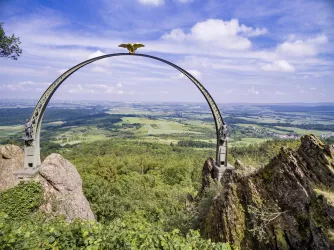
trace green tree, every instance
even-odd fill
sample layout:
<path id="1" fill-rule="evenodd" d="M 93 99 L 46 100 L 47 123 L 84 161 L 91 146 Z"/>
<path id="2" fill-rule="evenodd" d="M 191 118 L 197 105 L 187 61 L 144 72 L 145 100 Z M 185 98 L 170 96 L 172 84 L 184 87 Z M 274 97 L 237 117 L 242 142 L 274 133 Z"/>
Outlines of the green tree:
<path id="1" fill-rule="evenodd" d="M 19 44 L 21 43 L 19 37 L 15 37 L 13 33 L 11 36 L 6 36 L 2 26 L 4 25 L 2 24 L 4 23 L 0 22 L 0 57 L 7 59 L 9 58 L 15 60 L 19 57 L 22 52 L 22 49 L 19 48 Z"/>

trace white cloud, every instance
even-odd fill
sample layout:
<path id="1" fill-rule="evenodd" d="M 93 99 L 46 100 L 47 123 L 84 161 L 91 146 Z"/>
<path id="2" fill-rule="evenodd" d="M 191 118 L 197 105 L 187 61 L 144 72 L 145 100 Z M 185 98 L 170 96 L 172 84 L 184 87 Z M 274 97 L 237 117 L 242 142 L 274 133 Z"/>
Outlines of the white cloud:
<path id="1" fill-rule="evenodd" d="M 114 89 L 115 88 L 106 84 L 76 84 L 76 86 L 69 89 L 68 92 L 71 93 L 90 93 L 92 94 L 115 93 Z"/>
<path id="2" fill-rule="evenodd" d="M 60 69 L 56 71 L 58 72 L 56 73 L 62 74 L 66 72 L 68 70 L 66 69 Z"/>
<path id="3" fill-rule="evenodd" d="M 201 77 L 201 72 L 197 70 L 189 70 L 188 72 L 196 78 L 200 79 Z"/>
<path id="4" fill-rule="evenodd" d="M 310 90 L 316 90 L 316 88 L 315 87 L 311 87 Z"/>
<path id="5" fill-rule="evenodd" d="M 140 3 L 144 5 L 149 5 L 158 6 L 164 4 L 164 0 L 138 0 L 139 2 Z"/>
<path id="6" fill-rule="evenodd" d="M 118 88 L 122 88 L 123 86 L 123 84 L 121 83 L 117 83 L 116 86 Z"/>
<path id="7" fill-rule="evenodd" d="M 34 85 L 37 83 L 30 81 L 24 81 L 19 83 L 21 85 Z"/>
<path id="8" fill-rule="evenodd" d="M 164 34 L 162 37 L 162 39 L 169 40 L 173 40 L 179 42 L 181 42 L 185 40 L 187 36 L 183 31 L 182 29 L 178 28 L 177 29 L 173 29 L 169 34 Z"/>
<path id="9" fill-rule="evenodd" d="M 319 49 L 320 50 L 322 45 L 327 43 L 328 41 L 327 37 L 325 35 L 321 35 L 307 40 L 302 40 L 288 41 L 283 43 L 277 46 L 277 52 L 283 54 L 283 55 L 294 56 L 313 56 L 319 53 Z M 292 38 L 293 40 L 293 37 L 289 37 Z"/>
<path id="10" fill-rule="evenodd" d="M 249 36 L 256 36 L 265 34 L 268 30 L 264 28 L 263 29 L 248 27 L 243 24 L 239 25 L 238 19 L 233 19 L 229 21 L 226 21 L 218 19 L 208 19 L 207 21 L 201 22 L 196 23 L 191 29 L 187 35 L 181 28 L 174 29 L 169 33 L 162 36 L 162 40 L 170 40 L 179 42 L 186 41 L 205 43 L 210 43 L 210 46 L 219 47 L 229 49 L 247 49 L 251 47 L 251 42 L 246 38 Z"/>
<path id="11" fill-rule="evenodd" d="M 86 90 L 80 85 L 82 84 L 77 84 L 76 87 L 72 88 L 69 89 L 68 92 L 72 93 L 87 92 L 83 90 Z"/>
<path id="12" fill-rule="evenodd" d="M 313 53 L 319 53 L 328 48 L 328 54 L 311 57 L 290 57 L 289 51 L 280 50 L 271 42 L 257 45 L 258 39 L 252 39 L 248 37 L 266 33 L 265 23 L 259 24 L 261 28 L 247 27 L 248 23 L 245 18 L 244 24 L 238 22 L 238 26 L 233 26 L 232 20 L 213 22 L 213 26 L 221 26 L 225 29 L 223 33 L 219 31 L 217 36 L 208 32 L 212 39 L 207 42 L 195 35 L 206 35 L 205 28 L 211 27 L 209 22 L 205 22 L 204 28 L 196 26 L 196 22 L 191 23 L 190 18 L 182 24 L 170 24 L 169 33 L 165 35 L 163 39 L 155 39 L 148 35 L 143 41 L 150 53 L 154 54 L 160 52 L 165 54 L 170 60 L 187 69 L 196 69 L 200 70 L 199 76 L 191 72 L 197 79 L 202 76 L 213 94 L 218 93 L 222 78 L 227 85 L 234 86 L 250 98 L 257 98 L 256 91 L 265 99 L 271 101 L 264 93 L 270 93 L 279 100 L 281 96 L 275 95 L 277 85 L 282 87 L 291 86 L 298 95 L 300 90 L 305 90 L 305 99 L 311 91 L 309 87 L 322 83 L 329 93 L 333 89 L 330 84 L 333 80 L 331 43 L 331 33 L 324 30 L 323 36 L 303 37 L 303 31 L 288 26 L 290 32 L 299 32 L 282 41 L 292 45 L 305 44 L 315 48 Z M 17 95 L 24 96 L 28 88 L 33 92 L 36 87 L 43 89 L 43 85 L 34 85 L 28 81 L 43 82 L 53 81 L 58 75 L 57 70 L 65 68 L 58 73 L 62 73 L 79 62 L 91 58 L 118 51 L 117 45 L 122 42 L 116 39 L 128 40 L 126 34 L 121 32 L 116 36 L 110 30 L 103 33 L 102 37 L 96 37 L 88 30 L 73 31 L 70 26 L 60 25 L 48 26 L 41 22 L 42 26 L 20 17 L 13 26 L 12 32 L 20 35 L 21 39 L 25 41 L 22 45 L 26 54 L 20 59 L 19 64 L 8 61 L 0 62 L 0 82 L 10 87 L 2 87 L 0 97 L 6 97 L 12 91 L 8 88 L 20 88 Z M 132 84 L 137 94 L 150 88 L 148 84 L 158 84 L 172 81 L 170 75 L 176 81 L 180 73 L 162 64 L 137 57 L 133 59 L 128 56 L 101 60 L 84 68 L 68 79 L 69 83 L 63 85 L 64 93 L 59 88 L 59 94 L 63 93 L 65 98 L 72 97 L 66 92 L 71 88 L 81 91 L 83 98 L 92 96 L 88 93 L 100 93 L 102 98 L 109 98 L 108 94 L 116 96 L 118 90 L 124 90 L 123 96 L 129 94 L 127 87 Z M 101 67 L 108 72 L 112 68 L 113 82 L 112 87 L 106 88 L 103 84 L 110 84 L 110 79 L 107 74 L 96 74 L 91 71 L 102 71 Z M 251 50 L 237 49 L 229 49 L 232 45 L 239 49 L 244 45 L 241 41 L 248 43 L 253 42 L 254 46 Z M 288 72 L 298 70 L 298 74 L 268 74 L 267 70 Z M 87 93 L 75 86 L 78 82 L 87 88 Z M 227 101 L 233 100 L 232 96 L 237 96 L 238 90 L 227 96 Z M 84 85 L 88 83 L 101 83 L 101 87 Z M 117 88 L 117 82 L 126 83 L 123 88 Z M 111 65 L 101 65 L 102 61 L 108 61 Z M 287 37 L 286 33 L 279 33 L 278 36 Z M 222 97 L 218 95 L 216 100 L 220 102 Z M 171 99 L 175 96 L 171 88 Z M 176 29 L 170 32 L 175 26 L 183 29 Z M 152 33 L 157 28 L 153 24 Z M 302 85 L 303 82 L 307 82 L 307 87 Z M 91 50 L 92 43 L 96 49 Z M 279 61 L 288 62 L 288 64 L 280 63 Z M 165 84 L 159 89 L 164 90 Z M 302 87 L 296 88 L 297 83 Z M 254 85 L 256 89 L 249 89 Z M 147 97 L 148 100 L 156 97 Z M 20 24 L 24 21 L 24 27 Z M 160 94 L 160 98 L 165 96 Z"/>
<path id="13" fill-rule="evenodd" d="M 49 84 L 50 86 L 50 83 L 46 82 L 42 82 L 26 81 L 22 81 L 22 82 L 10 84 L 3 85 L 1 86 L 0 84 L 0 88 L 3 89 L 14 91 L 18 91 L 29 92 L 33 91 L 38 92 L 44 91 Z"/>
<path id="14" fill-rule="evenodd" d="M 183 3 L 188 3 L 194 1 L 192 0 L 177 0 L 178 2 Z"/>
<path id="15" fill-rule="evenodd" d="M 267 71 L 272 71 L 289 72 L 293 72 L 295 71 L 295 67 L 286 61 L 284 60 L 279 60 L 272 63 L 266 64 L 261 67 L 262 70 Z"/>
<path id="16" fill-rule="evenodd" d="M 259 95 L 260 92 L 257 90 L 256 91 L 254 87 L 253 87 L 249 89 L 248 88 L 248 92 L 252 94 Z"/>
<path id="17" fill-rule="evenodd" d="M 248 27 L 243 24 L 240 27 L 241 32 L 247 36 L 251 37 L 254 36 L 258 36 L 266 34 L 269 31 L 265 28 L 257 28 L 253 29 L 252 27 Z"/>
<path id="18" fill-rule="evenodd" d="M 275 93 L 275 95 L 285 95 L 287 93 L 277 90 Z"/>
<path id="19" fill-rule="evenodd" d="M 101 56 L 105 55 L 106 54 L 99 50 L 96 51 L 88 55 L 88 59 L 90 59 Z"/>
<path id="20" fill-rule="evenodd" d="M 52 83 L 44 82 L 40 82 L 26 81 L 22 81 L 24 82 L 19 82 L 19 85 L 29 86 L 40 85 L 49 85 Z"/>
<path id="21" fill-rule="evenodd" d="M 94 72 L 101 73 L 105 73 L 108 71 L 104 68 L 99 66 L 96 66 L 92 68 L 91 71 Z"/>
<path id="22" fill-rule="evenodd" d="M 110 61 L 109 63 L 108 58 L 104 58 L 106 59 L 101 59 L 97 61 L 94 62 L 93 64 L 94 64 L 106 67 L 110 65 Z M 88 59 L 93 59 L 91 58 L 99 57 L 105 55 L 106 55 L 106 54 L 99 50 L 96 51 L 88 55 Z M 95 69 L 95 70 L 99 70 L 99 69 Z M 97 72 L 99 71 L 94 71 Z M 101 67 L 100 69 L 101 70 Z"/>
<path id="23" fill-rule="evenodd" d="M 200 79 L 201 77 L 201 72 L 197 70 L 188 70 L 189 73 L 197 79 Z M 182 73 L 180 73 L 178 77 L 180 79 L 186 78 L 186 76 Z"/>
<path id="24" fill-rule="evenodd" d="M 116 91 L 116 94 L 121 95 L 125 94 L 124 93 L 124 91 L 123 90 L 120 90 Z"/>

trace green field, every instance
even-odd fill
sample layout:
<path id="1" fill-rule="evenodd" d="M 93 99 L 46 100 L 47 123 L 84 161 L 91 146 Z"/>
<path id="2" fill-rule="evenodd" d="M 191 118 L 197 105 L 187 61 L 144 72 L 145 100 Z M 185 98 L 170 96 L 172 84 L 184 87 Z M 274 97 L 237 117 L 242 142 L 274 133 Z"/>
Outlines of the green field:
<path id="1" fill-rule="evenodd" d="M 328 134 L 333 132 L 329 131 L 324 131 L 316 130 L 302 129 L 294 127 L 287 127 L 275 126 L 275 128 L 289 130 L 291 130 L 300 135 L 313 134 L 317 136 L 319 136 L 323 134 Z"/>
<path id="2" fill-rule="evenodd" d="M 239 141 L 233 141 L 232 139 L 230 143 L 229 141 L 229 145 L 232 146 L 247 146 L 251 144 L 259 144 L 266 141 L 272 139 L 270 138 L 249 138 L 245 137 L 247 138 L 243 138 Z"/>
<path id="3" fill-rule="evenodd" d="M 43 123 L 41 137 L 44 142 L 53 142 L 62 146 L 87 142 L 103 141 L 112 138 L 125 138 L 137 141 L 155 142 L 161 144 L 177 144 L 181 141 L 200 141 L 210 143 L 216 143 L 216 131 L 211 112 L 202 105 L 182 104 L 158 104 L 154 105 L 141 103 L 116 103 L 106 107 L 93 108 L 66 109 L 52 110 L 53 117 L 45 117 L 45 123 Z M 263 108 L 247 106 L 242 108 L 229 106 L 226 110 L 222 110 L 224 120 L 228 125 L 229 146 L 235 146 L 257 144 L 267 140 L 278 138 L 290 134 L 301 135 L 313 133 L 318 136 L 325 134 L 329 136 L 333 132 L 334 120 L 331 113 L 281 112 L 273 112 L 267 107 Z M 14 108 L 13 112 L 3 112 L 3 115 L 9 115 L 9 120 L 3 120 L 3 126 L 0 126 L 0 143 L 7 143 L 14 140 L 20 141 L 24 133 L 23 125 L 15 125 L 21 118 L 11 115 L 14 111 L 25 116 L 24 110 Z M 6 125 L 12 120 L 12 126 Z"/>
<path id="4" fill-rule="evenodd" d="M 139 131 L 142 133 L 144 130 L 146 133 L 146 135 L 154 135 L 169 134 L 190 133 L 197 133 L 199 132 L 192 131 L 185 125 L 174 121 L 164 120 L 154 120 L 146 118 L 136 117 L 126 117 L 121 120 L 123 121 L 115 125 L 132 124 L 138 123 L 142 125 L 146 129 Z"/>
<path id="5" fill-rule="evenodd" d="M 99 129 L 95 127 L 70 127 L 72 128 L 66 130 L 66 132 L 61 133 L 57 134 L 52 142 L 59 144 L 62 146 L 69 144 L 71 145 L 80 143 L 85 142 L 91 142 L 105 140 L 109 139 L 112 134 L 111 132 L 101 129 Z"/>
<path id="6" fill-rule="evenodd" d="M 23 136 L 24 130 L 23 125 L 17 125 L 15 126 L 0 126 L 0 137 L 5 137 L 17 134 L 17 133 L 22 132 L 22 136 Z"/>

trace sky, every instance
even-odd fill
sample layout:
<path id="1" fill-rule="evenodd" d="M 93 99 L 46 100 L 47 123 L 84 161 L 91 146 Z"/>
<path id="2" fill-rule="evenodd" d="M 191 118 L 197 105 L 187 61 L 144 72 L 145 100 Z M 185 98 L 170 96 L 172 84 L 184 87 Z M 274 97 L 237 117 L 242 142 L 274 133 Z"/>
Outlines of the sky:
<path id="1" fill-rule="evenodd" d="M 152 0 L 82 0 L 78 1 L 52 0 L 0 0 L 0 22 L 3 22 L 6 35 L 14 34 L 20 38 L 23 52 L 17 61 L 0 58 L 0 99 L 38 99 L 52 82 L 68 69 L 87 59 L 106 54 L 124 52 L 128 51 L 117 46 L 121 43 L 143 43 L 146 47 L 138 49 L 137 53 L 153 55 L 170 61 L 190 72 L 202 83 L 217 103 L 259 103 L 334 102 L 334 1 L 330 0 Z M 195 86 L 174 68 L 154 60 L 139 57 L 123 56 L 100 60 L 81 69 L 68 78 L 59 88 L 53 96 L 53 100 L 84 100 L 205 102 L 204 98 Z"/>

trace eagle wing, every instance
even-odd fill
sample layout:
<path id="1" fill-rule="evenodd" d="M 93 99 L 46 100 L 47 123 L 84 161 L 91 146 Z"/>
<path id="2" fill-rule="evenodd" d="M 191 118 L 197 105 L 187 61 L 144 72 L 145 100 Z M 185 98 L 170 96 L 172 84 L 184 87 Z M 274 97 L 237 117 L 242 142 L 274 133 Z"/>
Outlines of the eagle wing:
<path id="1" fill-rule="evenodd" d="M 141 47 L 145 47 L 145 45 L 144 44 L 136 43 L 132 45 L 134 46 L 133 47 L 136 51 L 136 49 Z"/>
<path id="2" fill-rule="evenodd" d="M 129 44 L 121 44 L 117 47 L 120 47 L 127 48 L 128 50 Z"/>

